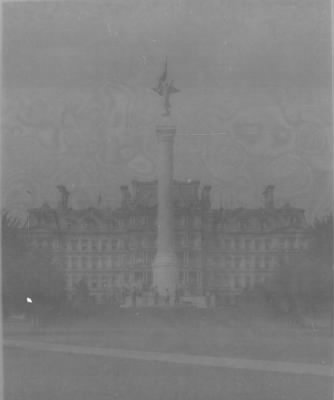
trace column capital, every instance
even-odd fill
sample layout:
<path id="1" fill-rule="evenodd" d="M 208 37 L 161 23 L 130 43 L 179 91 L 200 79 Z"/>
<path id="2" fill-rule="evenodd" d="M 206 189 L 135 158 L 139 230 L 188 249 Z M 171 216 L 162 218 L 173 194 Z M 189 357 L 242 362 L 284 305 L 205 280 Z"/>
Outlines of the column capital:
<path id="1" fill-rule="evenodd" d="M 156 134 L 159 141 L 171 141 L 173 140 L 176 133 L 176 126 L 174 125 L 157 125 L 156 128 Z"/>

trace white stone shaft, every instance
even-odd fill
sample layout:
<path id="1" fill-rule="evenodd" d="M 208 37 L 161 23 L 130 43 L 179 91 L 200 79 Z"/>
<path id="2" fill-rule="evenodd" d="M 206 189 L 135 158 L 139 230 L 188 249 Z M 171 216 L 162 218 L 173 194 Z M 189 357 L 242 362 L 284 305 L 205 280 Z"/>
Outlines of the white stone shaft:
<path id="1" fill-rule="evenodd" d="M 153 264 L 153 284 L 157 287 L 158 291 L 161 296 L 166 296 L 168 290 L 171 302 L 173 301 L 178 278 L 177 259 L 175 251 L 175 236 L 174 223 L 173 200 L 173 146 L 176 129 L 174 125 L 166 125 L 156 127 L 156 132 L 159 144 L 158 175 L 158 212 L 157 225 L 158 229 L 157 252 L 155 260 Z"/>

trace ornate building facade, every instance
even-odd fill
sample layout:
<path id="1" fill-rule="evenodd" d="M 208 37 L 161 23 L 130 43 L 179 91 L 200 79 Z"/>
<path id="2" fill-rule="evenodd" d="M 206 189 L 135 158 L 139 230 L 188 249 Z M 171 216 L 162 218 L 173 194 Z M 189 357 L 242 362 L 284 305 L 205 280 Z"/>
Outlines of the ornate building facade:
<path id="1" fill-rule="evenodd" d="M 287 206 L 276 208 L 274 204 L 274 187 L 268 186 L 264 192 L 264 205 L 256 209 L 212 209 L 210 202 L 210 186 L 200 187 L 200 181 L 174 182 L 173 189 L 175 241 L 178 263 L 178 286 L 186 293 L 192 295 L 202 295 L 209 289 L 228 295 L 237 295 L 264 283 L 269 279 L 282 256 L 286 257 L 307 249 L 308 240 L 304 210 Z M 64 187 L 58 187 L 62 196 L 58 207 L 52 208 L 46 204 L 29 211 L 29 239 L 32 245 L 51 249 L 64 270 L 69 298 L 73 296 L 77 285 L 82 279 L 86 280 L 91 293 L 100 304 L 115 291 L 121 288 L 131 288 L 135 286 L 141 290 L 148 290 L 152 285 L 152 267 L 157 247 L 157 181 L 143 182 L 133 180 L 131 189 L 127 186 L 121 186 L 122 200 L 120 207 L 116 209 L 98 207 L 76 210 L 69 207 L 69 194 Z"/>

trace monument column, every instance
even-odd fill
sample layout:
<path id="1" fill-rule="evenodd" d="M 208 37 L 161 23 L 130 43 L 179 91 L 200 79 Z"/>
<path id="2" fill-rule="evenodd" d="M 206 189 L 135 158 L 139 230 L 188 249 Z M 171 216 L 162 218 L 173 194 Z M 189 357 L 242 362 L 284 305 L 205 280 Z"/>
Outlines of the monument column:
<path id="1" fill-rule="evenodd" d="M 177 257 L 175 251 L 175 239 L 173 201 L 173 150 L 174 138 L 176 131 L 176 127 L 171 124 L 157 125 L 156 132 L 159 147 L 158 162 L 158 210 L 157 223 L 158 233 L 156 258 L 153 264 L 153 283 L 161 296 L 165 296 L 168 288 L 170 299 L 173 300 L 178 279 Z"/>
<path id="2" fill-rule="evenodd" d="M 169 81 L 167 77 L 167 58 L 164 70 L 158 81 L 157 85 L 153 90 L 162 97 L 163 101 L 164 116 L 162 124 L 157 126 L 156 131 L 159 149 L 158 152 L 158 205 L 157 226 L 158 230 L 157 251 L 156 257 L 153 263 L 153 284 L 157 289 L 160 296 L 166 296 L 168 289 L 170 301 L 174 301 L 178 278 L 178 274 L 177 259 L 175 251 L 174 238 L 175 233 L 174 226 L 173 193 L 173 146 L 176 129 L 169 118 L 171 105 L 170 100 L 170 95 L 180 91 L 174 87 L 173 80 Z"/>

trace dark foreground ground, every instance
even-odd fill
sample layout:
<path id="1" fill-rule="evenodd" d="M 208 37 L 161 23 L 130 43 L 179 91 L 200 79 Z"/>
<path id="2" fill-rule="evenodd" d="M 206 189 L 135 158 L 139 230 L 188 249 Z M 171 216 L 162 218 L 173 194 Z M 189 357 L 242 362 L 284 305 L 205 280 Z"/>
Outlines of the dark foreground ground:
<path id="1" fill-rule="evenodd" d="M 58 353 L 47 351 L 4 347 L 5 399 L 51 399 L 95 399 L 137 399 L 239 399 L 269 400 L 290 399 L 333 399 L 333 394 L 331 378 L 327 376 L 262 371 L 193 365 L 186 365 L 152 361 L 122 359 L 92 355 Z M 226 312 L 213 312 L 209 313 L 186 310 L 182 311 L 162 310 L 147 311 L 141 310 L 123 310 L 85 319 L 61 319 L 50 321 L 39 329 L 33 329 L 24 322 L 6 321 L 4 328 L 5 340 L 25 340 L 42 343 L 54 343 L 104 348 L 116 348 L 182 354 L 193 354 L 256 360 L 267 360 L 330 366 L 332 361 L 332 342 L 328 329 L 321 324 L 304 327 L 287 320 L 269 319 L 252 312 L 244 315 Z"/>

